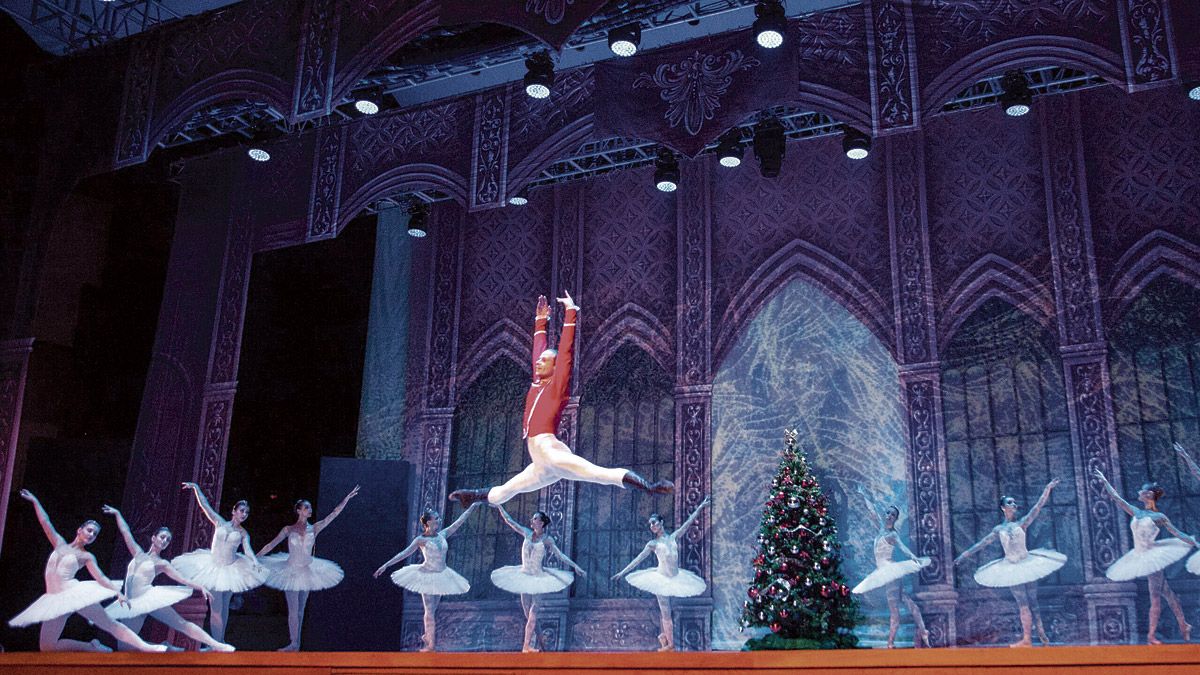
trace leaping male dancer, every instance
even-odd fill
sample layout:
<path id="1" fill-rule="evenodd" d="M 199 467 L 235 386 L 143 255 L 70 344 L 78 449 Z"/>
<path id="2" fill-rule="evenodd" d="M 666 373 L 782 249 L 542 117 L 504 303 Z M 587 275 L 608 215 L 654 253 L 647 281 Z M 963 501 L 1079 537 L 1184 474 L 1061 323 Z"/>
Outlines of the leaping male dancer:
<path id="1" fill-rule="evenodd" d="M 565 309 L 564 323 L 559 342 L 561 352 L 546 348 L 550 308 L 545 296 L 538 297 L 533 340 L 533 379 L 526 396 L 523 419 L 523 433 L 532 463 L 503 485 L 489 488 L 457 490 L 449 495 L 449 499 L 458 501 L 464 508 L 483 500 L 492 505 L 503 504 L 519 494 L 537 491 L 562 479 L 582 481 L 617 486 L 633 486 L 654 494 L 666 494 L 673 491 L 673 482 L 664 480 L 652 483 L 629 469 L 600 467 L 577 455 L 555 436 L 567 400 L 573 364 L 576 319 L 579 308 L 567 292 L 558 300 Z"/>

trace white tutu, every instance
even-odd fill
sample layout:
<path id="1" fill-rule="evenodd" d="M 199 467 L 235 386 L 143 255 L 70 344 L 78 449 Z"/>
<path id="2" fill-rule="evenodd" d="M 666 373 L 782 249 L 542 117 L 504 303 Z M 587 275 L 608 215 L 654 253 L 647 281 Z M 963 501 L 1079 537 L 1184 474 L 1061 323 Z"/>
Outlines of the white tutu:
<path id="1" fill-rule="evenodd" d="M 192 588 L 181 586 L 152 586 L 138 596 L 128 600 L 129 606 L 127 607 L 118 602 L 114 602 L 105 607 L 106 613 L 112 618 L 118 620 L 132 618 L 150 613 L 156 610 L 173 605 L 190 597 L 193 592 Z"/>
<path id="2" fill-rule="evenodd" d="M 687 570 L 679 570 L 675 576 L 666 576 L 657 569 L 648 569 L 633 572 L 627 575 L 626 579 L 632 586 L 655 595 L 674 597 L 690 597 L 699 595 L 705 591 L 706 585 L 703 579 L 697 575 Z"/>
<path id="3" fill-rule="evenodd" d="M 210 549 L 198 549 L 189 553 L 178 556 L 170 562 L 185 577 L 210 591 L 223 592 L 243 592 L 262 585 L 267 575 L 266 569 L 260 566 L 256 566 L 246 557 L 238 555 L 232 563 L 224 565 L 214 564 Z"/>
<path id="4" fill-rule="evenodd" d="M 80 581 L 72 579 L 67 581 L 63 590 L 42 595 L 23 611 L 9 621 L 10 626 L 21 627 L 43 622 L 70 614 L 89 606 L 94 605 L 117 595 L 117 591 L 110 590 L 95 581 Z"/>
<path id="5" fill-rule="evenodd" d="M 1191 573 L 1196 575 L 1200 575 L 1200 552 L 1195 553 L 1188 560 L 1186 564 L 1186 570 Z"/>
<path id="6" fill-rule="evenodd" d="M 897 561 L 889 562 L 878 567 L 852 589 L 852 593 L 861 594 L 880 588 L 898 579 L 917 572 L 931 563 L 930 558 L 923 557 L 915 560 Z"/>
<path id="7" fill-rule="evenodd" d="M 975 581 L 984 587 L 1005 588 L 1029 583 L 1049 575 L 1063 567 L 1067 559 L 1066 555 L 1053 550 L 1040 548 L 1029 551 L 1027 557 L 1015 563 L 1003 558 L 991 561 L 978 568 L 974 574 Z"/>
<path id="8" fill-rule="evenodd" d="M 521 566 L 504 566 L 491 572 L 490 577 L 493 584 L 501 589 L 511 593 L 536 595 L 556 592 L 565 588 L 575 580 L 572 573 L 556 569 L 544 568 L 537 574 L 526 573 Z"/>
<path id="9" fill-rule="evenodd" d="M 1191 548 L 1188 544 L 1176 538 L 1155 540 L 1151 548 L 1140 550 L 1135 548 L 1129 551 L 1107 568 L 1106 575 L 1109 579 L 1116 581 L 1125 581 L 1149 575 L 1164 569 L 1187 555 Z"/>
<path id="10" fill-rule="evenodd" d="M 450 568 L 446 568 L 440 571 L 429 571 L 419 564 L 412 564 L 404 567 L 392 573 L 391 578 L 396 585 L 418 594 L 429 595 L 453 595 L 465 593 L 470 589 L 470 584 L 465 578 Z"/>
<path id="11" fill-rule="evenodd" d="M 344 571 L 335 563 L 326 559 L 314 558 L 307 564 L 288 564 L 289 557 L 288 553 L 277 553 L 259 559 L 261 563 L 269 572 L 264 585 L 283 591 L 314 591 L 327 589 L 335 586 L 344 579 Z"/>

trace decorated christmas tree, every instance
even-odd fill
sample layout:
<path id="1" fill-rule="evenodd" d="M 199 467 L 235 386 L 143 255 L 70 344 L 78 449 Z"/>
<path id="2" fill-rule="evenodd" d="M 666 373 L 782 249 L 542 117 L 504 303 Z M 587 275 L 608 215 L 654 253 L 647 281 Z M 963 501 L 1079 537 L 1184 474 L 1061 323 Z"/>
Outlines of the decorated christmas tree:
<path id="1" fill-rule="evenodd" d="M 826 498 L 797 443 L 798 432 L 785 431 L 785 449 L 769 492 L 758 539 L 759 552 L 753 561 L 754 571 L 742 617 L 743 626 L 769 627 L 773 634 L 747 642 L 747 649 L 843 648 L 856 646 L 857 639 L 852 632 L 858 617 L 857 605 L 841 572 L 841 558 L 836 525 L 829 511 Z"/>

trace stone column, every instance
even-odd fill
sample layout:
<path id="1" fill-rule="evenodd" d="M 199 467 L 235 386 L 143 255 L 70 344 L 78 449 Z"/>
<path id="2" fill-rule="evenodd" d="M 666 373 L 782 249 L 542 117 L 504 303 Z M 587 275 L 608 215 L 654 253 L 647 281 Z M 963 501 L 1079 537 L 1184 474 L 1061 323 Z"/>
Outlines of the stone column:
<path id="1" fill-rule="evenodd" d="M 0 471 L 4 471 L 0 479 L 0 550 L 2 550 L 8 505 L 10 501 L 17 449 L 24 392 L 28 369 L 28 363 L 34 340 L 27 338 L 0 342 Z"/>
<path id="2" fill-rule="evenodd" d="M 1067 401 L 1079 511 L 1085 596 L 1090 643 L 1129 643 L 1135 641 L 1135 584 L 1109 582 L 1103 573 L 1125 547 L 1124 519 L 1090 472 L 1098 467 L 1119 490 L 1121 481 L 1109 369 L 1095 264 L 1077 95 L 1051 98 L 1038 107 L 1041 127 L 1043 166 L 1059 342 Z"/>
<path id="3" fill-rule="evenodd" d="M 955 611 L 957 602 L 952 565 L 945 437 L 942 413 L 941 376 L 935 325 L 925 188 L 924 143 L 921 131 L 888 137 L 885 148 L 887 167 L 889 224 L 895 320 L 895 354 L 900 367 L 900 386 L 906 415 L 912 534 L 917 555 L 930 557 L 932 563 L 919 574 L 921 588 L 918 593 L 933 646 L 954 646 L 957 641 Z"/>

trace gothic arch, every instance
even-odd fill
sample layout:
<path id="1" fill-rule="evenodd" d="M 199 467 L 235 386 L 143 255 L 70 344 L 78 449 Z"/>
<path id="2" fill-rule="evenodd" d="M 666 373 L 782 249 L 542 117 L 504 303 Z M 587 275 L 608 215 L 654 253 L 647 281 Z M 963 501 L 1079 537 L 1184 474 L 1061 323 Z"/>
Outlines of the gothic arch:
<path id="1" fill-rule="evenodd" d="M 529 367 L 531 345 L 527 329 L 522 328 L 509 318 L 503 318 L 490 326 L 472 345 L 466 348 L 457 371 L 459 377 L 455 387 L 455 392 L 466 392 L 477 378 L 498 361 L 505 359 L 511 360 L 520 368 L 525 369 Z"/>
<path id="2" fill-rule="evenodd" d="M 952 340 L 955 333 L 968 318 L 987 301 L 994 298 L 999 299 L 1013 306 L 1023 313 L 1032 317 L 1047 330 L 1053 332 L 1055 328 L 1054 304 L 1050 291 L 1030 273 L 1015 263 L 995 254 L 986 254 L 961 273 L 949 287 L 945 296 L 952 299 L 942 312 L 938 324 L 938 344 L 944 347 Z"/>
<path id="3" fill-rule="evenodd" d="M 194 84 L 173 99 L 160 114 L 156 114 L 146 147 L 148 154 L 170 131 L 179 127 L 197 111 L 221 103 L 243 100 L 262 100 L 278 111 L 291 110 L 291 86 L 273 75 L 251 69 L 234 69 L 219 73 Z"/>
<path id="4" fill-rule="evenodd" d="M 1162 276 L 1168 276 L 1188 285 L 1200 288 L 1200 247 L 1162 230 L 1154 230 L 1140 239 L 1123 254 L 1114 265 L 1112 279 L 1104 296 L 1106 305 L 1102 314 L 1114 322 L 1119 321 L 1133 302 L 1149 284 Z"/>
<path id="5" fill-rule="evenodd" d="M 619 308 L 603 321 L 596 330 L 595 336 L 584 336 L 584 352 L 580 361 L 579 384 L 586 383 L 601 371 L 610 358 L 625 344 L 631 344 L 643 350 L 667 373 L 674 372 L 672 340 L 669 330 L 648 310 L 633 302 L 629 302 Z"/>
<path id="6" fill-rule="evenodd" d="M 338 233 L 371 202 L 377 199 L 409 190 L 433 188 L 443 190 L 452 196 L 456 202 L 466 208 L 468 179 L 453 171 L 444 167 L 432 164 L 414 163 L 391 168 L 362 185 L 339 205 L 339 216 L 336 230 Z"/>

